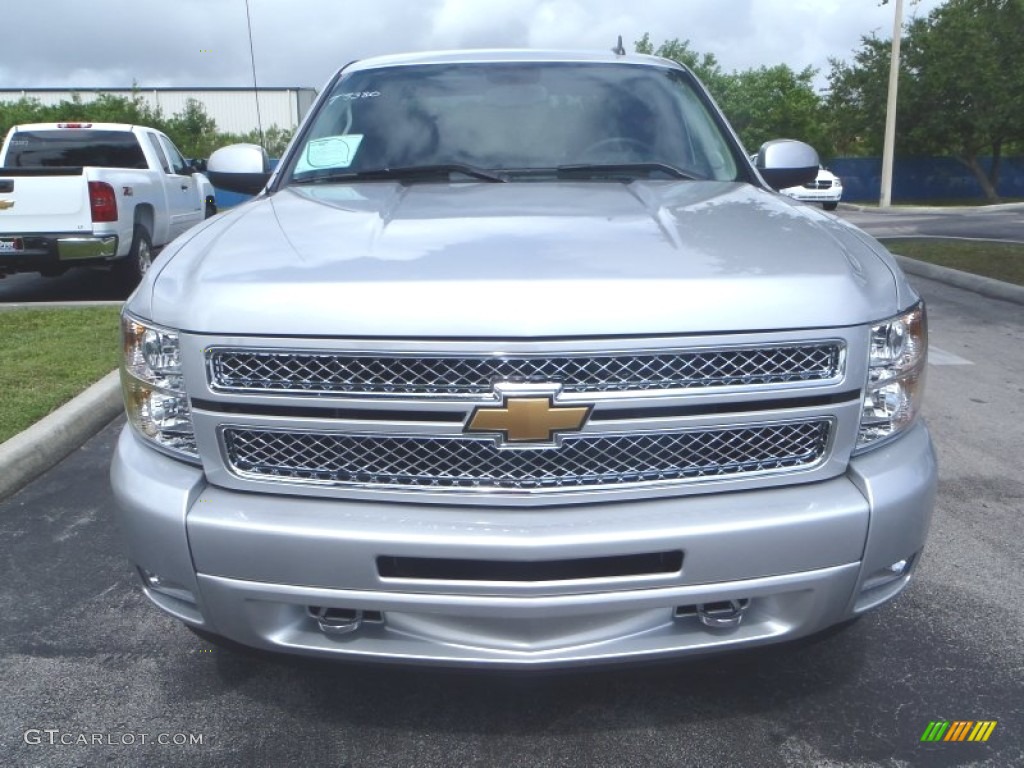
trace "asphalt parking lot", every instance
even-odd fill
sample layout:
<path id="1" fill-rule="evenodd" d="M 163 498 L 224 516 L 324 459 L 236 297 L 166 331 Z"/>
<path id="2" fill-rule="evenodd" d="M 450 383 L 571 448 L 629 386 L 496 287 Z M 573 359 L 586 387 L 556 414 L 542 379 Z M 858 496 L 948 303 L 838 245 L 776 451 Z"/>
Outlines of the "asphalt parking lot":
<path id="1" fill-rule="evenodd" d="M 1024 309 L 936 283 L 915 281 L 930 304 L 933 351 L 926 411 L 942 462 L 940 494 L 926 555 L 906 595 L 843 630 L 793 644 L 697 661 L 543 674 L 503 674 L 344 664 L 218 649 L 147 605 L 119 548 L 106 472 L 120 419 L 47 474 L 0 505 L 0 687 L 0 765 L 246 766 L 865 766 L 1024 765 L 1024 607 L 1024 484 L 1020 476 L 1024 431 Z M 986 743 L 920 743 L 925 728 L 934 720 L 994 720 L 999 723 Z"/>

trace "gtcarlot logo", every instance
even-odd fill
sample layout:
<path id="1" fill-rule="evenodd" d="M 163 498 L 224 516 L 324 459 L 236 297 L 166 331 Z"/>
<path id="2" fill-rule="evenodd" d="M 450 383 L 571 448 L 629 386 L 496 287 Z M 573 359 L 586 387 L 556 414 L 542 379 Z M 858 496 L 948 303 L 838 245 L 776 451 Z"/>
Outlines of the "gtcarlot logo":
<path id="1" fill-rule="evenodd" d="M 59 729 L 47 728 L 43 729 L 27 729 L 23 735 L 24 742 L 29 745 L 82 746 L 126 746 L 156 744 L 163 746 L 203 746 L 205 739 L 205 734 L 181 733 L 162 733 L 154 734 L 125 732 L 121 733 L 85 732 L 66 732 Z"/>
<path id="2" fill-rule="evenodd" d="M 997 724 L 997 721 L 931 721 L 920 738 L 920 742 L 961 742 L 965 741 L 974 742 L 987 742 Z"/>

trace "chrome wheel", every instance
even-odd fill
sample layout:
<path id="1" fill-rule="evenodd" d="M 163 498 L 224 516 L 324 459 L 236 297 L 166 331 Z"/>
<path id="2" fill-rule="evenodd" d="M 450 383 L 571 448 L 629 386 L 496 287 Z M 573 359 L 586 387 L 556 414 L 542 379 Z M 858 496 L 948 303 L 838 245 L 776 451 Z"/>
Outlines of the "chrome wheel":
<path id="1" fill-rule="evenodd" d="M 141 240 L 136 242 L 135 253 L 136 270 L 140 278 L 147 272 L 152 263 L 152 247 L 147 237 Z"/>

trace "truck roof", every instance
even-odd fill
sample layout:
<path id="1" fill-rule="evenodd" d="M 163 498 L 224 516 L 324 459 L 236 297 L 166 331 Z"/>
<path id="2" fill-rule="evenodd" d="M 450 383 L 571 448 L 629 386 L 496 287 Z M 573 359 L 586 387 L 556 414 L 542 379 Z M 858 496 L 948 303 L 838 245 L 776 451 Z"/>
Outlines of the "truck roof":
<path id="1" fill-rule="evenodd" d="M 643 54 L 631 54 L 619 55 L 610 50 L 603 51 L 513 49 L 483 49 L 479 50 L 455 50 L 423 52 L 378 56 L 356 61 L 346 67 L 346 72 L 396 66 L 460 63 L 513 63 L 536 62 L 598 63 L 624 63 L 663 67 L 684 68 L 679 63 L 659 57 Z"/>
<path id="2" fill-rule="evenodd" d="M 150 128 L 130 124 L 78 121 L 63 121 L 57 122 L 22 124 L 13 126 L 11 131 L 62 130 L 60 129 L 73 130 L 83 129 L 92 130 L 115 131 L 131 132 L 138 129 L 156 130 Z"/>

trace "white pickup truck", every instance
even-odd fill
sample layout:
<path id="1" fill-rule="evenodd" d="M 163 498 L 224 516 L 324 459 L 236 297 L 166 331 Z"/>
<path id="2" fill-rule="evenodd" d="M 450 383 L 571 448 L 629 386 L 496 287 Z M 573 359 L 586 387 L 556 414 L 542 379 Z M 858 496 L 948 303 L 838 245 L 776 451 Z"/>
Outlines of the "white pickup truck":
<path id="1" fill-rule="evenodd" d="M 114 123 L 42 123 L 13 126 L 0 149 L 0 277 L 16 272 L 36 272 L 49 276 L 61 274 L 72 266 L 109 265 L 116 279 L 133 286 L 147 270 L 156 250 L 217 210 L 213 187 L 201 171 L 203 164 L 185 159 L 166 135 L 151 128 Z"/>

